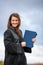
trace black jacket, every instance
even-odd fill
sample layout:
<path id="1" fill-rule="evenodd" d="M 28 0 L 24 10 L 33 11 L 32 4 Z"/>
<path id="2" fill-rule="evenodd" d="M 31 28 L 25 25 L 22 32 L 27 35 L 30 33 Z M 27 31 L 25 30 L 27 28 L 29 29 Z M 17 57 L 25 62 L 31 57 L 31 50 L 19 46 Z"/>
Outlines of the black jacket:
<path id="1" fill-rule="evenodd" d="M 26 64 L 26 59 L 24 54 L 24 49 L 22 47 L 21 44 L 20 44 L 23 40 L 22 40 L 22 35 L 20 37 L 18 46 L 16 43 L 18 43 L 18 42 L 15 41 L 17 39 L 14 39 L 14 38 L 11 32 L 11 31 L 9 31 L 9 29 L 8 29 L 4 32 L 4 45 L 5 45 L 5 60 L 4 60 L 4 65 L 17 65 L 15 63 L 19 62 L 17 60 L 18 58 L 21 57 L 21 61 L 23 61 L 23 63 L 25 62 L 25 64 L 22 64 L 22 65 L 25 65 Z M 10 29 L 13 30 L 15 32 L 15 29 L 11 27 Z M 22 55 L 22 56 L 19 55 Z M 23 57 L 24 57 L 24 60 Z M 21 51 L 19 52 L 19 51 Z M 20 45 L 19 45 L 20 44 Z M 22 62 L 21 63 L 22 63 Z M 17 64 L 18 65 L 18 64 Z"/>

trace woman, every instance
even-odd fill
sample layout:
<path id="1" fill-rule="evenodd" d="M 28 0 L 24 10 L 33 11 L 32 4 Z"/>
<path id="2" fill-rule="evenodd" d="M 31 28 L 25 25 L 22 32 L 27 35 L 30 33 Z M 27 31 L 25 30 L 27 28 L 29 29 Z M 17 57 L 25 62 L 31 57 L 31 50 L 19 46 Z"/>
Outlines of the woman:
<path id="1" fill-rule="evenodd" d="M 5 45 L 5 60 L 4 60 L 4 65 L 27 65 L 26 58 L 25 56 L 23 47 L 25 47 L 26 46 L 26 42 L 23 41 L 23 39 L 22 39 L 22 33 L 21 30 L 19 28 L 21 23 L 20 17 L 18 13 L 14 13 L 10 15 L 9 20 L 8 20 L 7 30 L 4 32 L 4 45 Z M 14 32 L 14 34 L 16 34 L 18 36 L 18 41 L 17 42 L 13 35 L 12 35 L 11 31 L 9 29 L 11 29 Z M 35 39 L 32 40 L 33 42 L 35 42 Z M 18 42 L 19 41 L 19 42 Z"/>

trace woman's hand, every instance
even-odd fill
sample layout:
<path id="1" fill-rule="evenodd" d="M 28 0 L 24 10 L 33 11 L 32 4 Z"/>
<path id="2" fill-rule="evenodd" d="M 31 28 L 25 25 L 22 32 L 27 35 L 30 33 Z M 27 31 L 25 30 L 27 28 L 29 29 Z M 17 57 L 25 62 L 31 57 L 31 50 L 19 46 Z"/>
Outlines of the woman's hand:
<path id="1" fill-rule="evenodd" d="M 26 42 L 21 42 L 22 47 L 25 47 L 26 46 Z"/>
<path id="2" fill-rule="evenodd" d="M 36 40 L 36 38 L 32 38 L 32 42 L 35 42 Z"/>

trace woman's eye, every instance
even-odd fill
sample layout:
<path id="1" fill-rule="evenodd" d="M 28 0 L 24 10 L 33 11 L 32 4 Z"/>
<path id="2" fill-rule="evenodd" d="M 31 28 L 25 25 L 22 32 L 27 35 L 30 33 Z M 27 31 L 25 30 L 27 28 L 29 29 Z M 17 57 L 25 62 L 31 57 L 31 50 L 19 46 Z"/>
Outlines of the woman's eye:
<path id="1" fill-rule="evenodd" d="M 19 21 L 17 20 L 11 20 L 14 21 Z"/>
<path id="2" fill-rule="evenodd" d="M 14 21 L 16 20 L 11 20 Z"/>
<path id="3" fill-rule="evenodd" d="M 14 20 L 17 21 L 19 20 Z"/>

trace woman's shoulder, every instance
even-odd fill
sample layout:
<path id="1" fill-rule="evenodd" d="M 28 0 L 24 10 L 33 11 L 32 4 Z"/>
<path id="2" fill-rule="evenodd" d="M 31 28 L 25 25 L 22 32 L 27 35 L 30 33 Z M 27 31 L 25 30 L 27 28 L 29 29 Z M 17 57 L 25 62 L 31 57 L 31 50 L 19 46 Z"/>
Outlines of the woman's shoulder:
<path id="1" fill-rule="evenodd" d="M 8 29 L 7 28 L 4 32 L 4 36 L 6 34 L 11 34 L 10 30 Z"/>

